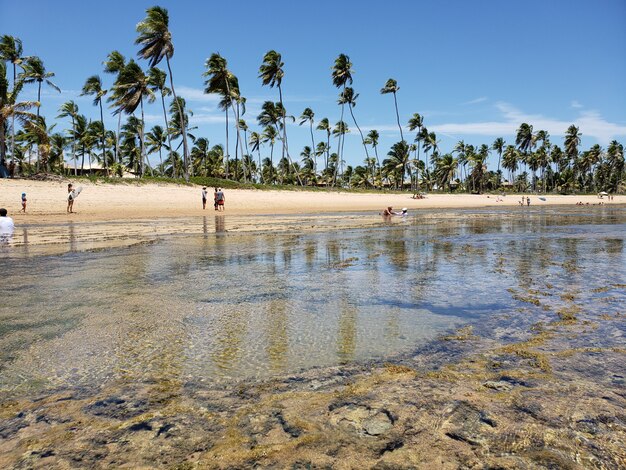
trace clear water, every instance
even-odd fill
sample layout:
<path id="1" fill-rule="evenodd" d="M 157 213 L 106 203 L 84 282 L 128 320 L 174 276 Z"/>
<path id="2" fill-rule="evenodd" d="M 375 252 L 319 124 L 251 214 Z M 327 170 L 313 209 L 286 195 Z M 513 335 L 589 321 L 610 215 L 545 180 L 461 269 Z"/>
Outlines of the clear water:
<path id="1" fill-rule="evenodd" d="M 50 388 L 105 384 L 115 380 L 129 381 L 188 380 L 212 382 L 289 373 L 309 368 L 385 358 L 405 353 L 463 324 L 515 311 L 520 304 L 509 291 L 545 278 L 562 290 L 626 283 L 626 208 L 597 208 L 426 212 L 389 224 L 365 215 L 351 215 L 347 220 L 366 222 L 346 225 L 346 217 L 299 217 L 281 225 L 282 231 L 236 232 L 245 221 L 235 218 L 159 221 L 158 226 L 187 227 L 183 232 L 160 233 L 150 243 L 84 252 L 79 234 L 95 228 L 71 227 L 61 255 L 43 255 L 27 241 L 61 228 L 31 227 L 16 233 L 17 242 L 3 250 L 0 260 L 0 392 L 10 393 L 40 391 Z M 620 303 L 626 300 L 623 289 L 616 291 L 610 301 Z M 262 223 L 270 227 L 274 221 L 268 217 Z M 115 229 L 123 232 L 122 222 Z"/>

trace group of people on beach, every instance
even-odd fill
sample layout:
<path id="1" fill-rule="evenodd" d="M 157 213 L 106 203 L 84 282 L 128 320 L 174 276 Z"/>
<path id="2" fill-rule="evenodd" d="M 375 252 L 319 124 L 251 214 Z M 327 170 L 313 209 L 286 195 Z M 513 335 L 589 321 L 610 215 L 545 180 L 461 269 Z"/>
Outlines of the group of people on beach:
<path id="1" fill-rule="evenodd" d="M 222 189 L 215 187 L 214 190 L 214 209 L 217 211 L 225 211 L 225 195 Z M 206 187 L 203 187 L 201 192 L 202 202 L 202 208 L 206 210 L 206 205 L 208 197 L 208 192 Z"/>

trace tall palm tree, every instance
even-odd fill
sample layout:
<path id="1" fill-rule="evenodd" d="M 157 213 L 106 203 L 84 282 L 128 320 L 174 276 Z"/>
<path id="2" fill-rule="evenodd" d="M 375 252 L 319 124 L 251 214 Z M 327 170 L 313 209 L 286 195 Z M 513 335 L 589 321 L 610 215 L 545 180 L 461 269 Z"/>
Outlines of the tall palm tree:
<path id="1" fill-rule="evenodd" d="M 497 137 L 499 138 L 496 138 L 492 145 L 492 149 L 498 152 L 498 164 L 497 169 L 498 187 L 500 184 L 500 168 L 502 153 L 504 149 L 505 145 L 505 140 L 501 137 Z"/>
<path id="2" fill-rule="evenodd" d="M 454 158 L 451 154 L 445 154 L 437 159 L 434 170 L 434 175 L 443 190 L 447 185 L 449 190 L 451 190 L 451 183 L 454 179 L 458 165 L 458 159 Z"/>
<path id="3" fill-rule="evenodd" d="M 78 115 L 79 110 L 77 105 L 72 101 L 68 101 L 61 106 L 59 110 L 59 115 L 56 117 L 59 118 L 71 117 L 72 127 L 70 135 L 72 136 L 72 154 L 74 161 L 74 171 L 75 177 L 77 174 L 77 165 L 76 142 L 76 118 Z"/>
<path id="4" fill-rule="evenodd" d="M 423 117 L 418 113 L 414 113 L 412 117 L 409 119 L 408 126 L 410 131 L 415 131 L 417 128 L 416 138 L 415 136 L 414 142 L 417 142 L 417 157 L 418 161 L 420 160 L 421 134 L 423 126 Z"/>
<path id="5" fill-rule="evenodd" d="M 338 160 L 337 164 L 334 169 L 333 180 L 334 184 L 336 182 L 338 167 L 341 166 L 343 170 L 343 148 L 345 140 L 345 134 L 349 133 L 349 129 L 347 124 L 343 121 L 338 121 L 335 125 L 332 132 L 334 136 L 336 136 L 341 143 L 339 147 L 338 143 Z"/>
<path id="6" fill-rule="evenodd" d="M 400 121 L 397 100 L 397 93 L 400 89 L 397 84 L 396 80 L 391 78 L 387 80 L 384 87 L 380 91 L 381 94 L 385 94 L 392 93 L 394 97 L 395 109 L 396 110 L 397 122 L 399 128 L 402 142 L 404 141 L 402 128 Z"/>
<path id="7" fill-rule="evenodd" d="M 126 64 L 126 58 L 118 51 L 115 50 L 108 54 L 107 59 L 103 62 L 104 68 L 104 72 L 110 74 L 119 74 Z M 119 137 L 121 130 L 121 119 L 122 115 L 121 112 L 118 116 L 118 120 L 117 131 L 115 137 L 115 157 L 116 163 L 120 163 L 119 152 Z M 114 97 L 110 96 L 107 101 L 112 102 L 114 101 Z"/>
<path id="8" fill-rule="evenodd" d="M 0 61 L 0 165 L 4 165 L 6 158 L 6 138 L 5 133 L 7 120 L 10 116 L 13 121 L 16 117 L 23 125 L 29 120 L 33 120 L 36 116 L 29 111 L 34 107 L 38 107 L 40 103 L 30 101 L 18 102 L 17 98 L 22 88 L 23 84 L 19 79 L 9 92 L 9 83 L 6 74 L 6 65 L 4 61 Z M 12 140 L 12 146 L 14 151 L 14 144 Z M 13 152 L 11 157 L 14 159 Z"/>
<path id="9" fill-rule="evenodd" d="M 174 47 L 172 41 L 172 36 L 169 30 L 169 18 L 168 11 L 164 8 L 158 6 L 154 6 L 146 10 L 146 18 L 141 22 L 137 24 L 136 29 L 139 35 L 134 43 L 141 46 L 138 55 L 148 61 L 151 68 L 157 66 L 165 57 L 174 102 L 179 103 L 174 86 L 170 60 L 174 53 Z M 186 125 L 182 120 L 185 114 L 183 109 L 179 109 L 180 125 L 182 130 L 183 150 L 183 159 L 185 170 L 185 177 L 187 181 L 189 177 L 189 153 L 187 141 Z"/>
<path id="10" fill-rule="evenodd" d="M 41 104 L 41 87 L 44 82 L 59 93 L 61 92 L 60 88 L 49 79 L 56 75 L 52 72 L 47 72 L 41 59 L 35 56 L 31 56 L 26 59 L 23 68 L 22 79 L 25 84 L 33 83 L 37 83 L 38 87 L 38 97 L 37 101 Z M 39 106 L 36 114 L 39 116 Z"/>
<path id="11" fill-rule="evenodd" d="M 512 184 L 515 178 L 515 173 L 518 169 L 518 163 L 519 159 L 518 154 L 518 150 L 512 145 L 507 145 L 503 153 L 503 167 L 509 171 L 509 180 Z"/>
<path id="12" fill-rule="evenodd" d="M 139 134 L 141 154 L 139 162 L 138 170 L 140 177 L 143 173 L 143 165 L 146 157 L 145 153 L 144 130 L 145 123 L 144 112 L 144 96 L 151 102 L 154 101 L 154 94 L 148 85 L 148 78 L 143 71 L 140 66 L 131 59 L 120 72 L 118 76 L 115 84 L 113 96 L 115 100 L 114 104 L 116 107 L 114 114 L 118 114 L 122 112 L 128 115 L 132 115 L 139 106 L 141 110 L 141 122 Z"/>
<path id="13" fill-rule="evenodd" d="M 313 131 L 314 118 L 315 114 L 311 108 L 307 107 L 303 111 L 300 117 L 300 126 L 307 122 L 309 123 L 312 146 L 311 149 L 315 149 L 316 148 Z M 315 152 L 313 158 L 314 165 L 313 170 L 315 174 L 317 171 Z"/>
<path id="14" fill-rule="evenodd" d="M 233 99 L 239 95 L 239 91 L 238 80 L 228 68 L 226 59 L 217 53 L 213 53 L 205 63 L 206 70 L 202 75 L 206 77 L 204 93 L 209 94 L 216 94 L 221 95 L 220 108 L 224 110 L 226 114 L 226 179 L 229 173 L 228 168 L 229 153 L 228 144 L 228 109 L 232 107 L 234 115 L 236 115 L 233 103 Z M 236 120 L 239 116 L 235 116 Z"/>
<path id="15" fill-rule="evenodd" d="M 170 151 L 172 151 L 171 136 L 168 130 L 168 118 L 165 103 L 165 98 L 173 94 L 170 88 L 166 86 L 167 74 L 157 67 L 151 67 L 148 72 L 148 83 L 154 93 L 158 92 L 161 98 L 162 108 L 168 144 Z"/>
<path id="16" fill-rule="evenodd" d="M 353 69 L 348 55 L 342 53 L 335 60 L 331 76 L 332 76 L 333 84 L 338 88 L 342 88 L 345 92 L 346 85 L 349 84 L 351 85 L 353 81 L 352 77 Z M 338 147 L 339 159 L 339 164 L 343 163 L 343 156 L 342 152 L 343 146 L 343 139 L 346 134 L 342 132 L 339 135 Z M 344 107 L 345 103 L 340 103 L 341 107 L 341 116 L 339 122 L 343 123 L 344 115 Z M 339 165 L 335 166 L 335 172 L 333 178 L 333 185 L 336 181 L 336 175 Z"/>
<path id="17" fill-rule="evenodd" d="M 102 89 L 102 81 L 98 75 L 93 75 L 87 79 L 82 89 L 81 96 L 86 95 L 94 95 L 94 99 L 93 103 L 95 106 L 99 106 L 100 112 L 100 121 L 102 125 L 102 130 L 101 141 L 103 156 L 107 155 L 106 154 L 105 134 L 106 132 L 103 120 L 102 98 L 107 94 L 108 90 Z M 103 157 L 105 170 L 108 175 L 108 166 L 106 157 Z"/>
<path id="18" fill-rule="evenodd" d="M 24 59 L 22 55 L 23 52 L 22 41 L 15 37 L 8 35 L 3 35 L 0 39 L 0 61 L 4 61 L 11 62 L 13 66 L 13 90 L 11 93 L 16 100 L 17 96 L 15 92 L 17 88 L 17 65 L 20 65 Z M 15 132 L 15 116 L 11 115 L 11 156 L 14 152 Z M 6 76 L 6 70 L 3 75 Z M 7 85 L 7 94 L 8 92 L 8 83 Z"/>
<path id="19" fill-rule="evenodd" d="M 574 163 L 578 158 L 579 151 L 578 149 L 581 144 L 581 133 L 579 132 L 579 128 L 574 125 L 568 127 L 565 135 L 564 142 L 565 153 L 568 159 L 570 164 Z"/>
<path id="20" fill-rule="evenodd" d="M 347 104 L 352 118 L 355 125 L 361 137 L 363 147 L 365 151 L 366 156 L 369 160 L 369 155 L 365 138 L 354 116 L 353 109 L 356 105 L 356 100 L 360 94 L 354 93 L 353 87 L 346 87 L 340 94 L 338 102 L 340 104 Z"/>
<path id="21" fill-rule="evenodd" d="M 40 115 L 41 99 L 41 89 L 44 82 L 59 93 L 61 92 L 60 88 L 49 79 L 56 75 L 52 72 L 47 72 L 41 58 L 34 56 L 29 56 L 26 60 L 23 66 L 23 70 L 21 77 L 24 83 L 37 83 L 38 89 L 38 98 L 37 100 L 40 104 L 37 108 L 37 117 L 39 118 Z M 37 168 L 39 168 L 40 160 L 39 149 L 37 152 Z M 38 136 L 41 134 L 35 132 L 33 135 Z"/>

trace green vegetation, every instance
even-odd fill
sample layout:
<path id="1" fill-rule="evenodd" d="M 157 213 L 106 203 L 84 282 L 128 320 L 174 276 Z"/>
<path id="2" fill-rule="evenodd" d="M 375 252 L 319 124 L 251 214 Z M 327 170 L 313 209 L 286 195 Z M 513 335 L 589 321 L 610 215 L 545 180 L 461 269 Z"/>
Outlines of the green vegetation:
<path id="1" fill-rule="evenodd" d="M 283 101 L 284 63 L 279 52 L 270 49 L 264 56 L 258 71 L 262 84 L 278 90 L 278 101 L 265 101 L 257 118 L 258 131 L 251 130 L 244 118 L 246 98 L 242 95 L 237 77 L 229 70 L 227 59 L 214 52 L 205 63 L 205 93 L 217 95 L 226 120 L 225 144 L 210 145 L 209 139 L 190 134 L 189 118 L 192 114 L 183 98 L 176 96 L 171 65 L 174 49 L 167 9 L 156 6 L 146 9 L 146 17 L 137 24 L 137 57 L 147 63 L 147 68 L 113 50 L 103 63 L 103 71 L 116 77 L 108 89 L 98 74 L 86 78 L 81 94 L 94 96 L 93 104 L 99 108 L 100 120 L 88 121 L 72 100 L 62 104 L 58 116 L 69 127 L 63 132 L 53 132 L 56 124 L 49 126 L 39 112 L 43 84 L 60 91 L 39 57 L 23 55 L 22 41 L 6 34 L 0 38 L 0 165 L 15 164 L 15 172 L 27 175 L 43 171 L 77 176 L 95 172 L 115 176 L 134 175 L 137 179 L 166 177 L 230 188 L 269 185 L 276 187 L 323 187 L 425 191 L 463 191 L 477 193 L 492 191 L 539 192 L 623 192 L 626 187 L 626 176 L 623 145 L 613 140 L 605 150 L 598 144 L 582 151 L 580 129 L 572 124 L 566 131 L 562 146 L 551 142 L 549 134 L 526 123 L 520 123 L 514 144 L 499 137 L 493 143 L 476 146 L 459 141 L 450 153 L 441 153 L 436 133 L 427 129 L 422 115 L 416 113 L 403 125 L 398 103 L 400 87 L 395 79 L 389 78 L 380 90 L 380 94 L 392 94 L 401 140 L 393 144 L 381 162 L 378 151 L 379 134 L 375 129 L 364 135 L 357 122 L 354 110 L 359 94 L 354 90 L 352 63 L 345 53 L 335 59 L 330 78 L 338 90 L 339 120 L 333 125 L 327 117 L 315 121 L 315 112 L 307 106 L 300 116 L 300 125 L 308 123 L 312 141 L 299 152 L 288 149 L 287 120 L 296 120 L 285 108 Z M 361 166 L 346 165 L 344 159 L 345 135 L 351 131 L 345 118 L 346 105 L 360 138 L 366 158 Z M 164 123 L 145 130 L 144 108 L 158 99 Z M 116 130 L 104 128 L 104 98 L 119 121 Z M 38 101 L 18 101 L 23 87 L 30 84 L 37 85 Z M 229 131 L 233 127 L 236 137 L 234 159 L 229 146 Z M 491 151 L 497 154 L 497 169 L 488 169 L 487 162 Z M 280 158 L 274 159 L 275 146 L 280 143 Z M 158 164 L 150 165 L 150 155 L 158 155 Z M 64 164 L 67 153 L 73 163 L 73 169 Z M 168 72 L 157 68 L 164 58 Z M 314 128 L 322 134 L 316 141 Z M 406 129 L 413 135 L 405 140 Z M 169 108 L 165 99 L 170 96 Z"/>

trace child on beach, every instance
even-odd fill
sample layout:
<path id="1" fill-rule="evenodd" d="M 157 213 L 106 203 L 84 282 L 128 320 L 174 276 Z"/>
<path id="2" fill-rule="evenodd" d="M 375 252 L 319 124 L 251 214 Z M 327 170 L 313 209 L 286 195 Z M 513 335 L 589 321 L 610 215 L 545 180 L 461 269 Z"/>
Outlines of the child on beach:
<path id="1" fill-rule="evenodd" d="M 68 183 L 68 199 L 67 212 L 69 213 L 73 213 L 73 207 L 74 199 L 72 194 L 73 188 L 73 187 L 72 183 Z"/>
<path id="2" fill-rule="evenodd" d="M 26 212 L 26 208 L 27 202 L 26 193 L 22 193 L 21 198 L 22 208 L 22 212 L 24 213 Z"/>

